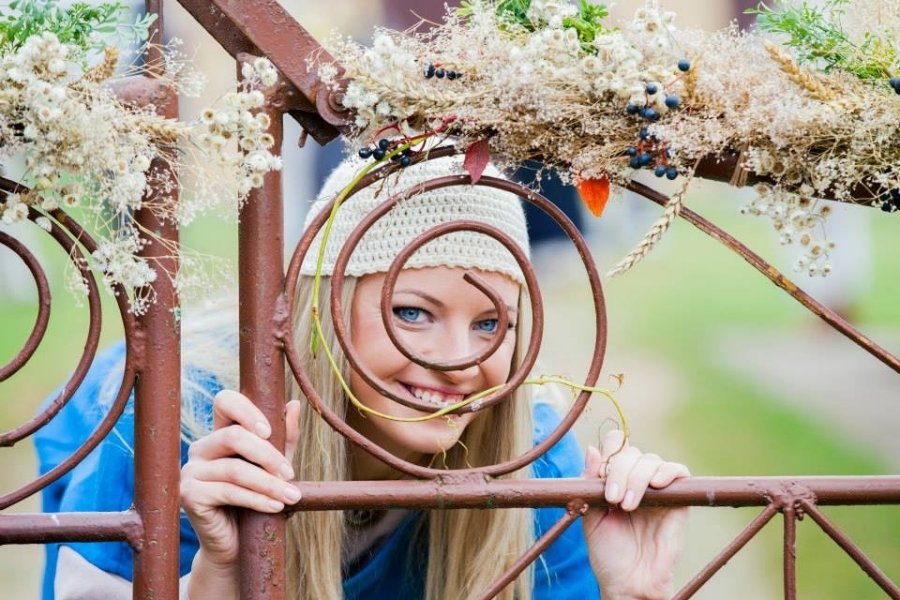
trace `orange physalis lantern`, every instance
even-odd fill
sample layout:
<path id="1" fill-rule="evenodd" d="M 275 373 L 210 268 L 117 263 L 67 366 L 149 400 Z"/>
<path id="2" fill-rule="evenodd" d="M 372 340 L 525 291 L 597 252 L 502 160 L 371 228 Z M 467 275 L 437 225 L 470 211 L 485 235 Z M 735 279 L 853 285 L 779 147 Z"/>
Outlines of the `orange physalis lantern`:
<path id="1" fill-rule="evenodd" d="M 610 185 L 609 177 L 604 174 L 600 178 L 581 180 L 576 186 L 581 198 L 592 214 L 596 217 L 601 217 L 609 197 Z"/>

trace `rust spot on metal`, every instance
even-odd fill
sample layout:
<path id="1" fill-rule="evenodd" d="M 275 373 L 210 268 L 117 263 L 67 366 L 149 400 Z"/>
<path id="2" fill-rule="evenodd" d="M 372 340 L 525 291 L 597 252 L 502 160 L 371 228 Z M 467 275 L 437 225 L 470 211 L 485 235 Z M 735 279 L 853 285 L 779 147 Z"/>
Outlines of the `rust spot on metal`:
<path id="1" fill-rule="evenodd" d="M 290 320 L 289 305 L 284 294 L 280 294 L 275 301 L 275 309 L 272 317 L 273 333 L 277 340 L 283 341 L 286 336 L 290 335 Z"/>

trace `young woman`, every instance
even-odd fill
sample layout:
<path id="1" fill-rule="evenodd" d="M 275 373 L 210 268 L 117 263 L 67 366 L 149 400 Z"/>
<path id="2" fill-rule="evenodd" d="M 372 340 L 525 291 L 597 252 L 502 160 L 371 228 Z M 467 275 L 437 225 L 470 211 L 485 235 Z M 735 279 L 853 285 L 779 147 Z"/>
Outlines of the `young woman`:
<path id="1" fill-rule="evenodd" d="M 498 242 L 474 232 L 456 232 L 430 242 L 411 258 L 400 273 L 392 299 L 393 322 L 402 342 L 417 354 L 435 362 L 449 362 L 481 352 L 502 335 L 498 349 L 480 364 L 454 371 L 428 370 L 399 352 L 387 335 L 380 312 L 381 291 L 390 262 L 411 239 L 440 223 L 469 218 L 498 228 L 527 253 L 527 230 L 517 197 L 488 187 L 454 186 L 413 196 L 388 213 L 364 237 L 350 259 L 342 300 L 345 320 L 360 361 L 392 395 L 421 401 L 437 410 L 505 382 L 522 354 L 527 322 L 524 279 L 517 263 Z M 297 512 L 288 520 L 288 591 L 297 599 L 336 598 L 462 600 L 482 593 L 561 515 L 562 509 Z M 238 541 L 233 506 L 274 513 L 303 500 L 289 481 L 399 479 L 402 475 L 336 434 L 306 403 L 295 400 L 286 405 L 287 449 L 277 448 L 267 441 L 272 429 L 250 399 L 226 388 L 213 397 L 212 430 L 191 443 L 181 482 L 182 504 L 193 531 L 183 537 L 194 559 L 185 586 L 191 600 L 238 598 Z M 605 495 L 615 509 L 590 509 L 581 527 L 571 527 L 499 598 L 597 598 L 666 598 L 684 530 L 685 510 L 638 509 L 647 487 L 660 488 L 688 474 L 686 468 L 624 444 L 621 432 L 612 432 L 583 457 L 570 433 L 518 477 L 605 477 Z M 560 419 L 539 390 L 520 389 L 506 399 L 481 411 L 411 423 L 394 419 L 425 415 L 380 393 L 346 364 L 329 318 L 323 318 L 323 343 L 337 356 L 342 377 L 365 410 L 354 407 L 322 353 L 310 356 L 312 282 L 322 234 L 307 253 L 299 286 L 294 335 L 306 370 L 324 402 L 359 432 L 383 448 L 412 463 L 450 469 L 498 463 L 520 455 L 551 432 Z M 330 280 L 340 247 L 361 219 L 390 195 L 438 176 L 463 172 L 459 159 L 438 159 L 418 164 L 356 194 L 341 207 L 325 249 L 319 314 L 329 315 Z M 184 356 L 201 390 L 211 393 L 222 387 L 234 387 L 234 362 L 187 349 Z M 329 179 L 307 222 L 358 172 L 363 163 L 348 159 Z M 489 298 L 462 278 L 469 271 L 496 291 L 508 310 L 509 326 L 500 332 L 497 311 Z M 205 407 L 186 393 L 185 422 L 203 423 Z M 87 565 L 99 563 L 76 547 Z M 292 383 L 290 397 L 301 397 Z"/>

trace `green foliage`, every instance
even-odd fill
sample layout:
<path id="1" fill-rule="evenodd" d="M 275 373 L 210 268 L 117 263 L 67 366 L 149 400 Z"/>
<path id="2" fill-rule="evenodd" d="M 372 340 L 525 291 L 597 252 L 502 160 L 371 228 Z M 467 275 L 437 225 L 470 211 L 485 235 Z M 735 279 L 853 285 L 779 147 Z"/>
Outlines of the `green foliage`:
<path id="1" fill-rule="evenodd" d="M 595 54 L 596 50 L 593 43 L 597 36 L 611 30 L 602 24 L 602 20 L 607 17 L 609 13 L 607 7 L 602 4 L 594 4 L 588 0 L 579 0 L 579 14 L 563 19 L 563 28 L 574 28 L 577 32 L 583 50 L 588 53 Z M 531 32 L 546 26 L 547 22 L 534 22 L 528 15 L 532 0 L 502 0 L 496 3 L 496 13 L 504 22 Z M 471 1 L 463 0 L 457 13 L 463 16 L 468 16 L 472 13 L 477 0 Z"/>
<path id="2" fill-rule="evenodd" d="M 93 5 L 78 1 L 67 7 L 61 7 L 56 0 L 12 0 L 6 9 L 0 6 L 0 52 L 14 51 L 23 45 L 29 37 L 45 32 L 53 32 L 62 43 L 76 46 L 86 52 L 108 44 L 99 38 L 105 36 L 116 36 L 127 42 L 140 42 L 147 39 L 149 26 L 156 20 L 156 14 L 148 14 L 137 17 L 133 24 L 121 23 L 121 17 L 130 9 L 119 0 Z"/>
<path id="3" fill-rule="evenodd" d="M 855 42 L 848 37 L 841 24 L 841 16 L 849 0 L 826 0 L 822 6 L 810 6 L 806 0 L 799 6 L 789 4 L 783 0 L 777 0 L 772 8 L 761 2 L 756 9 L 748 9 L 746 13 L 757 15 L 757 23 L 761 30 L 787 36 L 786 45 L 797 50 L 799 62 L 821 66 L 826 72 L 835 69 L 849 72 L 865 80 L 880 80 L 892 75 L 898 56 L 890 41 L 881 36 L 868 32 L 861 41 Z"/>

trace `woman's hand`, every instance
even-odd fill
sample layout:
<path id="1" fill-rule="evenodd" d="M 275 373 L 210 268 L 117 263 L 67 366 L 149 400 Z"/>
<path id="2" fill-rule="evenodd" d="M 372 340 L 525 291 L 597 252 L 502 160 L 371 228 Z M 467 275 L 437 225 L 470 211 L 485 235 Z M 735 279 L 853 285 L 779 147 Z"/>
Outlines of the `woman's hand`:
<path id="1" fill-rule="evenodd" d="M 200 551 L 208 566 L 220 571 L 235 570 L 238 557 L 238 538 L 236 516 L 232 507 L 247 508 L 266 513 L 278 513 L 288 504 L 295 504 L 300 498 L 297 488 L 287 482 L 295 477 L 290 461 L 297 443 L 300 402 L 295 400 L 286 404 L 286 448 L 284 454 L 268 441 L 272 428 L 261 411 L 246 396 L 234 391 L 224 390 L 215 396 L 213 407 L 213 432 L 190 445 L 187 462 L 182 469 L 180 487 L 181 503 L 199 539 Z"/>
<path id="2" fill-rule="evenodd" d="M 687 508 L 638 508 L 646 490 L 664 488 L 677 479 L 691 475 L 683 464 L 665 462 L 655 454 L 646 454 L 624 442 L 624 434 L 620 431 L 612 431 L 603 438 L 599 448 L 589 447 L 586 458 L 585 477 L 601 477 L 605 479 L 605 498 L 612 508 L 590 508 L 583 518 L 584 533 L 588 545 L 591 565 L 600 585 L 604 598 L 608 600 L 654 600 L 670 597 L 675 565 L 682 547 L 687 518 Z"/>

